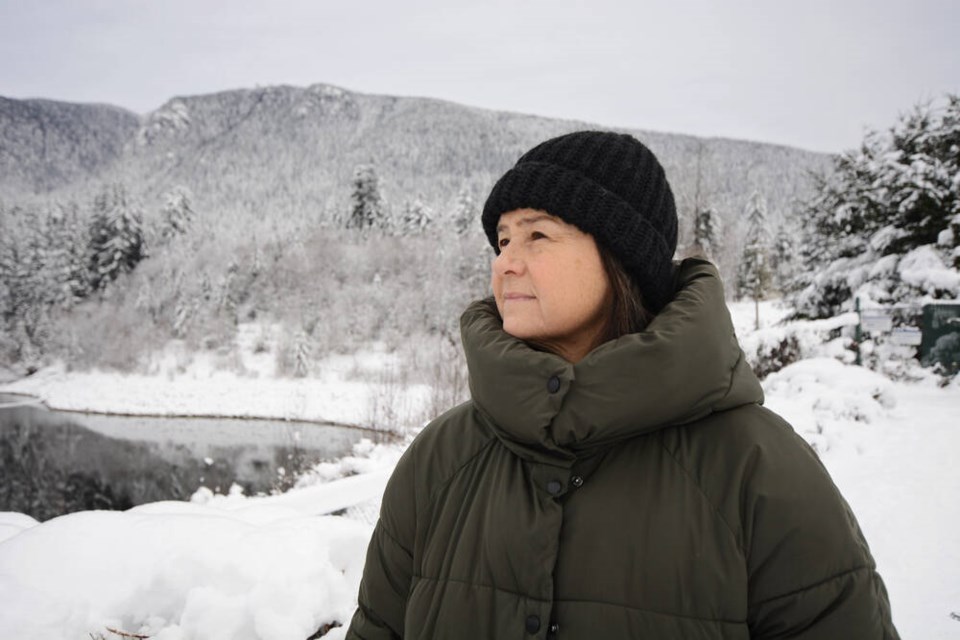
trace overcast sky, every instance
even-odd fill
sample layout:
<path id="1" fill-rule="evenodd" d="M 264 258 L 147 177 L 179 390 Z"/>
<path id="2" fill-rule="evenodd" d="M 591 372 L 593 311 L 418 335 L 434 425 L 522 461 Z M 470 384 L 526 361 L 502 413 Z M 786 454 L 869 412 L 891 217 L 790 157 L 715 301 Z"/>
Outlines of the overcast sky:
<path id="1" fill-rule="evenodd" d="M 960 91 L 960 0 L 809 0 L 805 2 L 768 0 L 570 1 L 337 0 L 0 0 L 0 96 L 108 103 L 146 114 L 172 97 L 259 85 L 328 83 L 367 93 L 434 97 L 480 107 L 581 120 L 601 125 L 758 140 L 832 152 L 858 146 L 866 127 L 885 129 L 914 104 Z"/>

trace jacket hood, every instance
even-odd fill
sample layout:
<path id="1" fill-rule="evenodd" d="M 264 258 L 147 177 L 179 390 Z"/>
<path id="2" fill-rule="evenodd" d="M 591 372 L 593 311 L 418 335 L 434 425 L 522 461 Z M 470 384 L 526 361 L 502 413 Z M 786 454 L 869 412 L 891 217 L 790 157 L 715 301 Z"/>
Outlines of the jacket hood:
<path id="1" fill-rule="evenodd" d="M 715 267 L 704 260 L 687 259 L 677 267 L 677 293 L 643 332 L 627 335 L 599 346 L 575 365 L 556 355 L 536 350 L 503 331 L 500 317 L 483 302 L 472 303 L 461 317 L 461 334 L 470 376 L 470 387 L 474 403 L 491 422 L 499 437 L 514 448 L 570 457 L 589 450 L 669 426 L 686 423 L 716 412 L 763 401 L 762 390 L 739 346 L 725 302 L 722 283 Z"/>

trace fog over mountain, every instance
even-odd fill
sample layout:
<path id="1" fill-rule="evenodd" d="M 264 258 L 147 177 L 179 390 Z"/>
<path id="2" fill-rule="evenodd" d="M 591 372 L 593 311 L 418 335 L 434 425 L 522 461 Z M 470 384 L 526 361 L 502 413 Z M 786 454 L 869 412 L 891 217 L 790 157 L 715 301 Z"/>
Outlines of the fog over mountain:
<path id="1" fill-rule="evenodd" d="M 112 106 L 0 98 L 0 200 L 9 205 L 34 201 L 88 200 L 105 183 L 120 182 L 143 203 L 148 216 L 158 207 L 161 195 L 174 186 L 187 187 L 194 195 L 196 210 L 233 219 L 295 215 L 323 221 L 342 214 L 348 207 L 353 170 L 360 163 L 374 163 L 388 204 L 397 209 L 418 196 L 444 220 L 460 190 L 465 188 L 480 203 L 495 179 L 532 145 L 549 137 L 582 128 L 608 128 L 593 124 L 473 108 L 435 99 L 368 95 L 318 83 L 306 88 L 276 86 L 174 98 L 144 117 Z M 826 168 L 830 156 L 777 145 L 645 131 L 628 130 L 657 152 L 673 185 L 683 225 L 689 226 L 695 200 L 718 211 L 734 241 L 740 234 L 742 213 L 754 189 L 766 198 L 773 222 L 789 216 L 796 200 L 809 195 L 808 171 Z"/>

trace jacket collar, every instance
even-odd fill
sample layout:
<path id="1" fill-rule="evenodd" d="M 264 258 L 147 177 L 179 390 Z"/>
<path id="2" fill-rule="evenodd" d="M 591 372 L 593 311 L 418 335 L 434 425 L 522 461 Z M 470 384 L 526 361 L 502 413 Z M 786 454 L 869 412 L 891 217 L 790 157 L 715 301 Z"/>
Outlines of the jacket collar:
<path id="1" fill-rule="evenodd" d="M 575 365 L 558 356 L 536 350 L 503 331 L 500 317 L 482 302 L 473 303 L 461 316 L 461 333 L 470 375 L 470 388 L 475 405 L 489 419 L 501 440 L 525 450 L 567 458 L 620 440 L 699 419 L 713 412 L 763 401 L 762 391 L 739 346 L 724 300 L 723 287 L 714 265 L 693 258 L 678 265 L 676 295 L 643 332 L 628 335 L 601 345 Z"/>

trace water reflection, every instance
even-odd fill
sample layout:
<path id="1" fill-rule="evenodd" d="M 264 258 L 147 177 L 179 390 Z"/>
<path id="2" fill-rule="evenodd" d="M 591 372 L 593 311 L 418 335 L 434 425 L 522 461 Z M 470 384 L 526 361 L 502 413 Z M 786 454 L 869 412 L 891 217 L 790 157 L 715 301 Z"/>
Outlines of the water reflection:
<path id="1" fill-rule="evenodd" d="M 19 406 L 0 409 L 0 511 L 20 511 L 42 520 L 69 512 L 87 509 L 122 509 L 147 502 L 169 499 L 187 499 L 200 485 L 223 491 L 236 481 L 250 494 L 283 487 L 295 470 L 325 459 L 333 459 L 347 454 L 361 437 L 375 438 L 377 433 L 356 429 L 306 423 L 260 420 L 128 417 L 54 412 L 38 406 Z M 0 394 L 0 406 L 23 401 L 25 397 Z M 288 472 L 281 478 L 280 468 Z"/>

